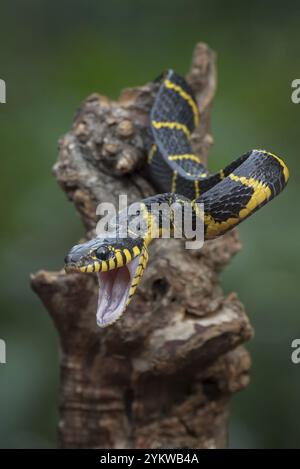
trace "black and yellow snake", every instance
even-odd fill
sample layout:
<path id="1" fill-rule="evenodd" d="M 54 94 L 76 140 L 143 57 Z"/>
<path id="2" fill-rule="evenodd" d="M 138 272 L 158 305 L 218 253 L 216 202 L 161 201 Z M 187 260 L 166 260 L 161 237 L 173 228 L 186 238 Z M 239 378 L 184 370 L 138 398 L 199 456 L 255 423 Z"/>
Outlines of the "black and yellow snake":
<path id="1" fill-rule="evenodd" d="M 73 247 L 65 260 L 65 272 L 97 273 L 100 287 L 97 314 L 97 323 L 101 327 L 111 324 L 121 316 L 131 299 L 142 276 L 148 260 L 148 244 L 162 233 L 162 216 L 154 215 L 151 207 L 154 202 L 165 203 L 169 206 L 189 204 L 194 220 L 200 217 L 204 228 L 204 239 L 209 240 L 221 235 L 233 228 L 271 200 L 282 191 L 287 183 L 289 175 L 287 166 L 277 155 L 263 150 L 251 150 L 217 173 L 210 175 L 198 156 L 192 152 L 190 137 L 199 120 L 199 111 L 191 89 L 184 79 L 170 69 L 163 77 L 151 111 L 150 120 L 150 130 L 153 142 L 148 155 L 149 171 L 152 179 L 160 191 L 170 191 L 139 201 L 139 211 L 146 223 L 144 228 L 127 230 L 126 238 L 118 236 L 128 215 L 128 210 L 119 213 L 117 217 L 111 220 L 109 229 L 114 232 L 114 236 L 101 236 Z M 176 219 L 171 213 L 171 228 L 176 229 Z M 199 203 L 204 204 L 204 209 L 201 213 L 197 209 Z"/>

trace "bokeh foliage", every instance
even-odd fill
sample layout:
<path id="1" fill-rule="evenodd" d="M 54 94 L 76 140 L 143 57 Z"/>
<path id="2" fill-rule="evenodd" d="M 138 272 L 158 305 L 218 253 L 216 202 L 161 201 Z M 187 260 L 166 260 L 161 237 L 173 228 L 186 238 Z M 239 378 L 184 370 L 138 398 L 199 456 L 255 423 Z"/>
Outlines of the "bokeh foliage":
<path id="1" fill-rule="evenodd" d="M 282 196 L 239 228 L 244 247 L 223 275 L 223 284 L 227 293 L 235 289 L 245 304 L 257 334 L 249 345 L 253 360 L 252 382 L 248 389 L 234 398 L 231 408 L 231 447 L 299 447 L 300 423 L 297 415 L 300 368 L 290 362 L 291 340 L 300 335 L 299 318 L 299 209 L 299 135 L 300 107 L 291 102 L 291 81 L 299 76 L 299 2 L 250 2 L 211 0 L 183 0 L 163 1 L 123 0 L 97 1 L 4 0 L 1 4 L 0 55 L 1 59 L 0 76 L 7 84 L 7 104 L 0 105 L 1 197 L 1 298 L 0 337 L 7 341 L 7 366 L 0 365 L 0 447 L 55 447 L 57 412 L 58 372 L 58 346 L 56 332 L 46 312 L 29 287 L 28 275 L 42 267 L 55 270 L 61 268 L 65 252 L 81 235 L 83 230 L 78 217 L 53 178 L 51 168 L 57 156 L 57 140 L 70 126 L 74 112 L 81 100 L 94 91 L 116 98 L 121 88 L 146 82 L 170 66 L 180 73 L 187 72 L 193 47 L 198 40 L 206 41 L 218 54 L 218 91 L 213 112 L 212 124 L 215 141 L 210 160 L 210 169 L 217 169 L 250 148 L 266 148 L 286 157 L 292 177 L 288 188 Z"/>

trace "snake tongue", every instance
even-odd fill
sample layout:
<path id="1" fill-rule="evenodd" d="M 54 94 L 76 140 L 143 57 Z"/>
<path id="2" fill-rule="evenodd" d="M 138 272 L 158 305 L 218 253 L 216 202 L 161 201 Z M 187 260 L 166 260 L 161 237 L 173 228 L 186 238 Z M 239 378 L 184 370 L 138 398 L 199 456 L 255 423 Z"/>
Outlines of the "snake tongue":
<path id="1" fill-rule="evenodd" d="M 105 327 L 116 321 L 122 314 L 125 310 L 131 285 L 139 264 L 140 256 L 138 256 L 129 263 L 119 268 L 105 272 L 98 272 L 99 292 L 97 311 L 97 323 L 99 327 Z"/>

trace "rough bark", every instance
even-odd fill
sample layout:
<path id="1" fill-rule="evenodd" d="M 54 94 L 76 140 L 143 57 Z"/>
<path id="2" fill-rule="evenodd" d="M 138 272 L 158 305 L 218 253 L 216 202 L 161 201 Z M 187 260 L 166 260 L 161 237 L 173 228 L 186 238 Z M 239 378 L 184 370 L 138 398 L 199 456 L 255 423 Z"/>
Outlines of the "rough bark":
<path id="1" fill-rule="evenodd" d="M 150 245 L 150 261 L 134 298 L 123 317 L 114 325 L 106 329 L 98 329 L 95 318 L 98 289 L 95 275 L 40 271 L 32 276 L 32 286 L 43 302 L 52 317 L 59 334 L 61 349 L 61 368 L 59 442 L 60 447 L 141 448 L 218 448 L 227 446 L 228 405 L 231 395 L 248 384 L 250 363 L 249 354 L 239 345 L 251 337 L 252 330 L 241 304 L 234 293 L 225 298 L 219 284 L 219 273 L 240 249 L 237 233 L 233 231 L 220 239 L 206 243 L 200 251 L 185 250 L 182 240 L 158 240 Z M 156 192 L 148 181 L 145 167 L 148 117 L 158 84 L 150 83 L 144 86 L 123 91 L 117 102 L 94 93 L 84 101 L 77 112 L 72 129 L 61 139 L 59 157 L 54 169 L 56 178 L 82 218 L 88 238 L 93 235 L 97 220 L 96 207 L 99 202 L 116 202 L 118 195 L 126 193 L 130 202 L 138 200 Z M 201 112 L 200 124 L 193 138 L 194 150 L 205 158 L 212 143 L 210 132 L 210 112 L 216 84 L 215 55 L 205 44 L 198 44 L 194 51 L 191 70 L 187 78 L 194 90 Z"/>

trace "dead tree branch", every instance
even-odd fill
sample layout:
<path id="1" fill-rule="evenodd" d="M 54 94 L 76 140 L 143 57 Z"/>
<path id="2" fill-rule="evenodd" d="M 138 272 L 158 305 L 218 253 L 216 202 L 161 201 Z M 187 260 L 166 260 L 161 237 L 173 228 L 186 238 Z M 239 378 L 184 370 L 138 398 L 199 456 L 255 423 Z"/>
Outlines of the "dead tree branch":
<path id="1" fill-rule="evenodd" d="M 251 337 L 252 331 L 243 307 L 234 293 L 225 298 L 219 284 L 219 273 L 241 247 L 235 231 L 217 240 L 208 242 L 201 251 L 186 251 L 181 240 L 158 240 L 150 246 L 150 262 L 132 303 L 120 321 L 105 330 L 97 328 L 95 316 L 98 291 L 97 279 L 92 275 L 40 271 L 32 276 L 32 287 L 39 296 L 52 317 L 59 334 L 61 347 L 61 369 L 59 440 L 60 447 L 141 448 L 174 448 L 186 447 L 201 448 L 226 447 L 227 441 L 228 403 L 231 395 L 248 384 L 250 360 L 246 351 L 239 345 Z M 61 139 L 59 157 L 54 169 L 56 178 L 82 218 L 88 237 L 92 236 L 97 221 L 96 207 L 99 202 L 116 202 L 118 195 L 127 193 L 129 202 L 137 201 L 156 192 L 148 181 L 145 167 L 148 118 L 157 87 L 154 83 L 123 91 L 117 102 L 96 93 L 85 100 L 77 112 L 72 129 Z M 194 51 L 191 70 L 187 77 L 194 90 L 201 112 L 200 124 L 193 138 L 194 150 L 205 158 L 212 143 L 210 132 L 210 113 L 216 85 L 215 54 L 204 44 L 198 44 Z"/>

